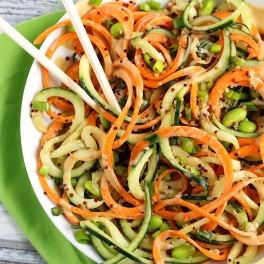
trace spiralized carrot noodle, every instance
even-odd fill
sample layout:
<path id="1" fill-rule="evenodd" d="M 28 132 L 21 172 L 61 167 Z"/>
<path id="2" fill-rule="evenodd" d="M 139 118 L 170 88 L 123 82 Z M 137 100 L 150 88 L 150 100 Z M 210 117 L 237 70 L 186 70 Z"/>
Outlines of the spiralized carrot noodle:
<path id="1" fill-rule="evenodd" d="M 157 263 L 217 263 L 224 260 L 230 263 L 251 263 L 264 244 L 264 133 L 263 101 L 264 93 L 264 75 L 262 43 L 250 11 L 243 0 L 229 0 L 219 6 L 213 1 L 184 1 L 172 0 L 164 7 L 152 0 L 139 5 L 117 1 L 94 6 L 82 17 L 82 22 L 93 45 L 121 109 L 120 113 L 107 103 L 99 83 L 85 56 L 82 45 L 69 20 L 60 22 L 47 29 L 35 40 L 36 45 L 42 42 L 58 29 L 63 29 L 63 33 L 47 48 L 46 55 L 56 61 L 56 52 L 68 46 L 65 73 L 80 85 L 101 108 L 99 113 L 89 107 L 63 84 L 53 88 L 53 78 L 47 69 L 42 68 L 43 90 L 37 93 L 32 102 L 32 121 L 38 130 L 44 131 L 37 160 L 39 172 L 39 179 L 44 191 L 71 224 L 85 229 L 93 242 L 100 240 L 95 246 L 106 263 Z M 42 120 L 42 111 L 51 117 L 51 123 L 46 127 Z M 215 4 L 214 9 L 209 11 L 208 4 Z M 114 249 L 124 254 L 115 254 Z"/>

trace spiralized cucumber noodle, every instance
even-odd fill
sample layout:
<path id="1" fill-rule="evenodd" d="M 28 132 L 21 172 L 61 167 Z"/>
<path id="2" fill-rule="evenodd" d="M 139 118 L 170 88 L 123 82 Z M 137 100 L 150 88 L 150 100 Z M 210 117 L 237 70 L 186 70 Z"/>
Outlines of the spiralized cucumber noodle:
<path id="1" fill-rule="evenodd" d="M 51 210 L 55 217 L 66 217 L 79 243 L 93 244 L 106 263 L 209 263 L 210 260 L 238 264 L 252 263 L 264 244 L 264 164 L 264 129 L 264 73 L 261 37 L 255 25 L 249 8 L 243 0 L 215 1 L 193 1 L 172 0 L 164 7 L 153 0 L 138 5 L 119 1 L 90 6 L 89 10 L 82 18 L 82 22 L 93 45 L 122 111 L 118 112 L 108 104 L 76 34 L 69 20 L 65 20 L 47 29 L 35 40 L 35 44 L 41 44 L 55 29 L 64 28 L 63 32 L 46 51 L 46 56 L 52 59 L 57 49 L 70 42 L 73 48 L 71 56 L 65 58 L 69 65 L 65 72 L 86 91 L 100 107 L 100 113 L 96 112 L 63 84 L 59 87 L 53 87 L 48 70 L 42 68 L 43 89 L 33 98 L 31 116 L 37 130 L 43 132 L 38 159 L 39 179 L 45 193 L 57 205 Z M 52 121 L 48 126 L 43 120 L 43 115 L 48 115 Z M 50 186 L 51 179 L 56 186 Z"/>

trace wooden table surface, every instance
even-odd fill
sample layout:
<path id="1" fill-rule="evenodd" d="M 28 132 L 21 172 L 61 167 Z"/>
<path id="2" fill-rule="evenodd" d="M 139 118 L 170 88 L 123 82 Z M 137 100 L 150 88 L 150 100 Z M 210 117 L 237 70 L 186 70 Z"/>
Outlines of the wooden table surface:
<path id="1" fill-rule="evenodd" d="M 46 263 L 45 261 L 34 248 L 29 242 L 9 214 L 2 204 L 0 202 L 0 264 L 23 263 L 28 264 L 35 263 L 39 264 Z M 57 0 L 0 0 L 0 16 L 9 22 L 13 26 L 21 22 L 61 8 L 62 8 L 62 4 Z"/>

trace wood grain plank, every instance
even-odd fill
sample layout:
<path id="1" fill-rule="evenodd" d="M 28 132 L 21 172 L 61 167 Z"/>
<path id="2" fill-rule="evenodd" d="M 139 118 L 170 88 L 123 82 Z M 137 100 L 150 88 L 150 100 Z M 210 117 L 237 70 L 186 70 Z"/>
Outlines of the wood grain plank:
<path id="1" fill-rule="evenodd" d="M 33 247 L 17 225 L 3 205 L 0 202 L 0 220 L 1 218 L 0 225 L 0 263 L 23 263 L 27 264 L 38 263 L 46 263 L 45 261 Z"/>
<path id="2" fill-rule="evenodd" d="M 62 7 L 62 6 L 58 0 L 5 0 L 1 0 L 0 7 L 0 15 L 12 25 L 16 25 L 16 24 L 21 22 L 50 12 L 56 9 L 58 9 Z"/>

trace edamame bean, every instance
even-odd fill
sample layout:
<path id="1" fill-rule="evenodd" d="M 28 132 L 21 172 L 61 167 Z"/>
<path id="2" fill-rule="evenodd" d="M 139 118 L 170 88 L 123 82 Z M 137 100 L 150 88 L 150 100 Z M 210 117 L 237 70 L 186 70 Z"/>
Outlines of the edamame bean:
<path id="1" fill-rule="evenodd" d="M 163 221 L 161 217 L 157 215 L 153 215 L 151 218 L 149 225 L 148 232 L 152 232 L 158 229 L 163 225 Z"/>
<path id="2" fill-rule="evenodd" d="M 123 36 L 123 32 L 124 34 L 122 24 L 119 22 L 118 22 L 116 23 L 115 24 L 111 26 L 110 30 L 110 34 L 115 38 L 119 38 L 119 37 Z"/>
<path id="3" fill-rule="evenodd" d="M 222 121 L 222 124 L 226 127 L 230 127 L 234 122 L 237 123 L 242 121 L 246 118 L 247 114 L 247 111 L 245 109 L 241 108 L 234 108 L 225 115 Z"/>
<path id="4" fill-rule="evenodd" d="M 206 0 L 204 1 L 203 1 L 202 5 L 199 10 L 198 13 L 199 16 L 209 15 L 213 12 L 214 6 L 214 1 L 212 0 Z"/>
<path id="5" fill-rule="evenodd" d="M 255 131 L 256 129 L 256 124 L 251 121 L 247 120 L 244 121 L 244 122 L 239 125 L 238 125 L 237 129 L 241 132 L 246 133 L 251 133 Z"/>
<path id="6" fill-rule="evenodd" d="M 194 254 L 196 250 L 194 246 L 186 244 L 184 245 L 182 245 L 174 248 L 171 252 L 171 256 L 176 259 L 185 259 L 190 257 Z"/>

